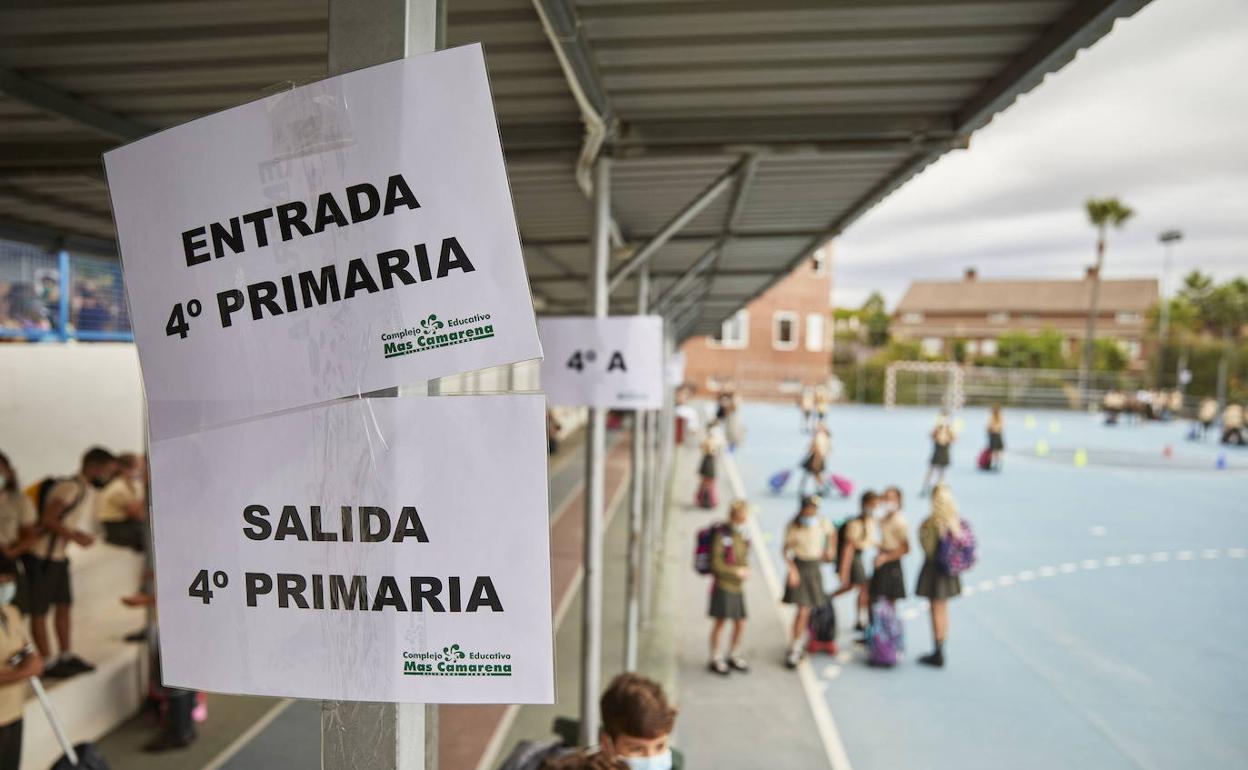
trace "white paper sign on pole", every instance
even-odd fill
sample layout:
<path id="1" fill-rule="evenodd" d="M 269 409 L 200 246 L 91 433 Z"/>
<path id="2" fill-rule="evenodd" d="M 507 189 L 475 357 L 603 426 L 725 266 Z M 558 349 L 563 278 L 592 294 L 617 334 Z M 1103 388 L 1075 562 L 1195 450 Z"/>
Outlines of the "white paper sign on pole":
<path id="1" fill-rule="evenodd" d="M 587 406 L 610 409 L 658 409 L 663 400 L 662 321 L 661 316 L 616 316 L 606 318 L 584 317 L 562 317 L 540 318 L 538 324 L 545 355 L 541 368 L 541 382 L 550 404 L 564 406 Z"/>
<path id="2" fill-rule="evenodd" d="M 470 45 L 374 66 L 297 88 L 186 123 L 109 152 L 105 160 L 134 331 L 144 374 L 153 438 L 162 438 L 384 387 L 540 357 L 541 353 L 481 46 Z"/>
<path id="3" fill-rule="evenodd" d="M 166 684 L 202 690 L 304 698 L 427 703 L 553 703 L 554 697 L 544 400 L 541 395 L 348 400 L 157 442 L 151 444 L 154 523 L 163 677 Z"/>
<path id="4" fill-rule="evenodd" d="M 669 387 L 678 387 L 684 384 L 686 367 L 686 358 L 683 350 L 673 353 L 668 359 L 666 369 L 666 382 Z"/>

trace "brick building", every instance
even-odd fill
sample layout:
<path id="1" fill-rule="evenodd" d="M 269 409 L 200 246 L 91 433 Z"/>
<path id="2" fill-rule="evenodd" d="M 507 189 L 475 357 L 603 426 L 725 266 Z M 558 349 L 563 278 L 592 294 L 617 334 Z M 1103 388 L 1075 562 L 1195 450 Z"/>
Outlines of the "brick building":
<path id="1" fill-rule="evenodd" d="M 1092 287 L 1092 270 L 1077 280 L 981 280 L 974 269 L 968 269 L 961 281 L 917 281 L 911 284 L 895 311 L 890 333 L 896 338 L 919 341 L 926 356 L 949 356 L 954 339 L 964 341 L 968 356 L 993 356 L 997 351 L 997 337 L 1006 332 L 1036 333 L 1050 329 L 1064 335 L 1067 354 L 1078 355 L 1085 334 Z M 1160 298 L 1156 279 L 1105 280 L 1101 281 L 1096 337 L 1118 340 L 1134 369 L 1144 365 L 1144 343 L 1149 311 Z"/>
<path id="2" fill-rule="evenodd" d="M 718 390 L 723 384 L 735 383 L 742 394 L 752 398 L 789 398 L 804 384 L 827 380 L 831 372 L 832 348 L 832 255 L 830 244 L 822 247 L 784 278 L 724 323 L 718 335 L 691 337 L 682 347 L 686 362 L 686 381 L 704 392 Z"/>

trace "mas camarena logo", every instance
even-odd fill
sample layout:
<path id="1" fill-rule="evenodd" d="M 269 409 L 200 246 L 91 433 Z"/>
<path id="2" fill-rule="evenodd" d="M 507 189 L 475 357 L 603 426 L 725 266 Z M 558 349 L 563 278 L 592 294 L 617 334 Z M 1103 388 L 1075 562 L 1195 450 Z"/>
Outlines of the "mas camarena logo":
<path id="1" fill-rule="evenodd" d="M 442 648 L 441 652 L 403 652 L 403 675 L 412 676 L 461 676 L 465 677 L 484 676 L 495 676 L 508 677 L 512 676 L 511 654 L 503 652 L 495 652 L 485 653 L 465 650 L 457 643 Z"/>
<path id="2" fill-rule="evenodd" d="M 383 354 L 386 359 L 454 345 L 462 344 L 495 337 L 490 313 L 479 313 L 469 317 L 444 319 L 432 314 L 421 320 L 419 324 L 396 331 L 382 333 Z"/>

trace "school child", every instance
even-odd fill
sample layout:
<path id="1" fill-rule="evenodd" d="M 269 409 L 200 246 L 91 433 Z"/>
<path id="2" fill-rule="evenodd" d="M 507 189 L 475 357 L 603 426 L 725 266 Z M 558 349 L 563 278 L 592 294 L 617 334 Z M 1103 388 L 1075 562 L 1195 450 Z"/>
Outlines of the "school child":
<path id="1" fill-rule="evenodd" d="M 17 593 L 17 563 L 6 557 L 0 555 L 0 656 L 0 719 L 0 770 L 17 770 L 21 763 L 23 716 L 29 679 L 43 673 L 43 661 L 37 650 L 30 644 L 21 614 L 12 603 Z"/>
<path id="2" fill-rule="evenodd" d="M 936 425 L 931 434 L 933 445 L 933 451 L 920 493 L 921 497 L 927 495 L 933 484 L 938 485 L 943 483 L 946 471 L 950 463 L 950 447 L 955 437 L 953 430 L 949 423 L 947 412 L 942 409 L 938 417 Z"/>
<path id="3" fill-rule="evenodd" d="M 875 511 L 880 498 L 874 491 L 865 490 L 860 497 L 860 510 L 858 516 L 843 524 L 840 531 L 837 564 L 840 584 L 838 590 L 833 594 L 834 598 L 858 589 L 854 629 L 863 634 L 867 627 L 863 617 L 869 618 L 870 610 L 869 579 L 863 563 L 863 552 L 876 542 Z"/>
<path id="4" fill-rule="evenodd" d="M 806 456 L 802 463 L 803 477 L 799 489 L 799 495 L 805 495 L 808 478 L 814 478 L 816 495 L 824 486 L 823 474 L 827 466 L 827 458 L 831 450 L 831 438 L 830 433 L 825 425 L 817 425 Z"/>
<path id="5" fill-rule="evenodd" d="M 746 621 L 746 611 L 743 592 L 744 582 L 750 575 L 749 560 L 750 541 L 746 531 L 750 505 L 744 500 L 738 499 L 731 502 L 729 523 L 713 539 L 711 549 L 711 567 L 713 582 L 710 599 L 709 614 L 713 621 L 710 639 L 710 671 L 726 676 L 732 670 L 747 672 L 749 667 L 740 650 Z M 721 652 L 720 641 L 724 625 L 730 620 L 732 624 L 729 655 L 726 659 Z"/>
<path id="6" fill-rule="evenodd" d="M 714 508 L 716 503 L 715 481 L 716 477 L 716 453 L 718 449 L 718 442 L 713 433 L 703 440 L 701 446 L 702 456 L 699 466 L 699 484 L 696 495 L 696 504 L 704 508 Z"/>
<path id="7" fill-rule="evenodd" d="M 825 425 L 831 401 L 831 395 L 826 385 L 821 383 L 815 387 L 815 396 L 816 418 L 819 425 L 821 426 Z"/>
<path id="8" fill-rule="evenodd" d="M 902 495 L 899 487 L 893 486 L 884 490 L 876 509 L 879 519 L 879 551 L 874 561 L 874 568 L 870 583 L 869 593 L 872 604 L 876 599 L 883 598 L 891 603 L 906 597 L 906 592 L 901 560 L 910 550 L 908 525 L 902 513 Z"/>
<path id="9" fill-rule="evenodd" d="M 1201 401 L 1198 412 L 1198 418 L 1200 425 L 1200 438 L 1204 440 L 1217 417 L 1218 413 L 1218 402 L 1212 398 L 1206 398 Z"/>
<path id="10" fill-rule="evenodd" d="M 786 588 L 783 598 L 784 603 L 797 605 L 790 637 L 790 645 L 785 661 L 787 667 L 794 668 L 800 662 L 804 644 L 803 636 L 807 627 L 811 610 L 823 604 L 826 600 L 821 571 L 821 563 L 832 560 L 836 547 L 836 531 L 830 522 L 819 514 L 820 497 L 812 495 L 803 499 L 799 512 L 786 528 L 783 545 L 783 556 L 788 566 Z"/>
<path id="11" fill-rule="evenodd" d="M 814 419 L 815 399 L 813 387 L 806 385 L 802 387 L 799 398 L 799 408 L 802 415 L 801 428 L 802 434 L 810 433 L 813 427 Z"/>
<path id="12" fill-rule="evenodd" d="M 1004 425 L 1000 404 L 993 404 L 987 428 L 988 438 L 988 447 L 990 454 L 990 469 L 995 470 L 1000 470 L 1002 466 L 1002 457 L 1005 447 L 1003 435 Z"/>
<path id="13" fill-rule="evenodd" d="M 944 665 L 944 647 L 948 632 L 948 600 L 961 594 L 961 582 L 959 576 L 947 574 L 937 563 L 937 553 L 941 540 L 946 536 L 960 534 L 961 521 L 955 500 L 948 486 L 941 484 L 934 489 L 931 501 L 931 513 L 920 525 L 918 535 L 925 559 L 917 581 L 916 595 L 928 599 L 934 644 L 934 652 L 919 659 L 920 663 L 940 668 Z"/>

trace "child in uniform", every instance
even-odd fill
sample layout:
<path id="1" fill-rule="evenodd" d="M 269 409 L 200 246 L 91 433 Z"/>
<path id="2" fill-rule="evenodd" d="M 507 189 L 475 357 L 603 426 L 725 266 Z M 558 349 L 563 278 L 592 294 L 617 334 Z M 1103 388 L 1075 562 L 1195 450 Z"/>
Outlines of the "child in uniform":
<path id="1" fill-rule="evenodd" d="M 870 584 L 871 601 L 882 597 L 892 603 L 906 596 L 901 560 L 910 550 L 908 525 L 901 511 L 902 497 L 900 489 L 894 486 L 886 489 L 877 508 L 882 514 L 879 524 L 879 552 L 874 561 L 874 570 Z"/>
<path id="2" fill-rule="evenodd" d="M 836 531 L 828 520 L 819 515 L 820 498 L 812 495 L 803 499 L 800 510 L 785 530 L 783 555 L 788 565 L 788 573 L 783 601 L 797 607 L 790 637 L 790 647 L 786 657 L 786 665 L 791 668 L 796 667 L 802 656 L 804 631 L 807 627 L 811 610 L 823 604 L 826 600 L 820 564 L 831 560 L 836 548 Z"/>
<path id="3" fill-rule="evenodd" d="M 748 665 L 740 651 L 746 619 L 746 611 L 743 594 L 744 582 L 750 575 L 749 562 L 750 541 L 745 530 L 750 508 L 745 500 L 737 499 L 730 504 L 730 524 L 715 535 L 711 549 L 711 571 L 714 579 L 710 598 L 709 615 L 713 620 L 710 642 L 710 671 L 726 676 L 733 669 L 742 672 L 748 671 Z M 726 660 L 720 652 L 720 640 L 724 624 L 729 620 L 732 624 L 730 654 Z"/>
<path id="4" fill-rule="evenodd" d="M 855 617 L 855 631 L 865 632 L 864 616 L 869 617 L 869 579 L 863 563 L 863 552 L 876 542 L 875 511 L 879 497 L 874 491 L 866 490 L 861 494 L 859 515 L 842 526 L 843 542 L 838 544 L 839 552 L 838 566 L 840 586 L 833 596 L 840 596 L 853 590 L 858 589 Z"/>
<path id="5" fill-rule="evenodd" d="M 948 631 L 948 600 L 959 595 L 961 591 L 960 577 L 945 574 L 937 562 L 937 553 L 941 539 L 948 535 L 960 533 L 961 521 L 955 501 L 948 487 L 942 484 L 933 490 L 931 514 L 921 523 L 919 530 L 919 541 L 926 557 L 917 581 L 916 594 L 929 600 L 934 646 L 932 653 L 919 659 L 921 663 L 936 667 L 944 667 L 943 650 Z"/>

